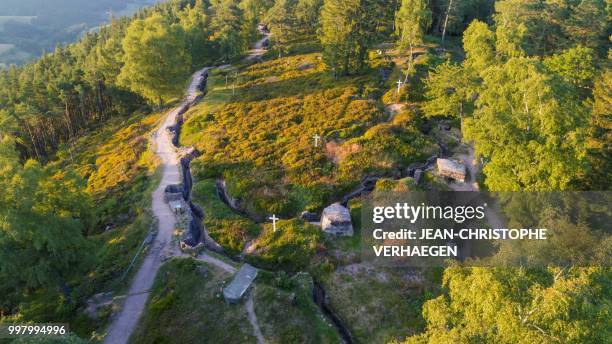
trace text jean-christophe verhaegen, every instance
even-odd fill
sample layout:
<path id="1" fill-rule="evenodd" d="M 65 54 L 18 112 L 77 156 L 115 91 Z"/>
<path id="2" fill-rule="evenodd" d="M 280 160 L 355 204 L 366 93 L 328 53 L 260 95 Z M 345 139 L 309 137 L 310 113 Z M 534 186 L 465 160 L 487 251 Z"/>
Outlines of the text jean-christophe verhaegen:
<path id="1" fill-rule="evenodd" d="M 458 246 L 451 240 L 547 240 L 547 228 L 467 228 L 461 225 L 467 220 L 486 220 L 487 214 L 487 203 L 477 206 L 453 206 L 427 205 L 423 203 L 416 205 L 411 205 L 407 203 L 396 203 L 395 206 L 373 206 L 372 220 L 374 224 L 382 226 L 387 220 L 393 220 L 394 224 L 399 222 L 401 227 L 393 230 L 378 228 L 372 229 L 372 239 L 379 241 L 382 245 L 372 245 L 376 257 L 408 257 L 412 256 L 453 257 L 458 257 Z M 429 220 L 451 220 L 457 228 L 428 228 L 414 225 L 417 221 L 421 222 Z M 411 241 L 419 245 L 406 245 L 402 244 Z M 429 240 L 432 245 L 427 245 Z M 446 243 L 440 245 L 441 241 Z"/>

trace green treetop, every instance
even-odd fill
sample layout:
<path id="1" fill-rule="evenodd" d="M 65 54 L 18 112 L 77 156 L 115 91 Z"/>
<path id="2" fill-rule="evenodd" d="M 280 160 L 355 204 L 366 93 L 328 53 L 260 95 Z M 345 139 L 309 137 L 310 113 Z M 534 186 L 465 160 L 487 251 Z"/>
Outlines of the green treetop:
<path id="1" fill-rule="evenodd" d="M 476 73 L 485 69 L 495 63 L 495 34 L 491 31 L 486 23 L 475 20 L 467 28 L 464 33 L 463 40 L 463 44 L 466 55 L 465 65 Z"/>
<path id="2" fill-rule="evenodd" d="M 0 291 L 17 290 L 21 291 L 41 287 L 58 287 L 69 298 L 68 284 L 70 280 L 83 274 L 91 261 L 90 246 L 83 234 L 91 214 L 90 200 L 83 190 L 83 181 L 69 173 L 54 171 L 43 167 L 37 162 L 30 160 L 22 166 L 14 149 L 14 142 L 6 136 L 0 143 L 0 187 L 3 191 L 0 197 Z"/>
<path id="3" fill-rule="evenodd" d="M 557 342 L 580 343 L 604 343 L 612 335 L 609 324 L 610 296 L 609 286 L 611 282 L 609 270 L 605 268 L 572 268 L 568 270 L 553 268 L 532 271 L 525 269 L 464 268 L 457 266 L 445 269 L 443 278 L 444 294 L 425 303 L 423 310 L 423 315 L 427 323 L 426 333 L 408 338 L 407 343 L 552 343 Z"/>
<path id="4" fill-rule="evenodd" d="M 133 91 L 138 93 L 152 102 L 156 102 L 161 106 L 163 102 L 172 98 L 181 96 L 182 92 L 191 69 L 191 58 L 187 52 L 185 40 L 185 32 L 179 24 L 169 24 L 162 15 L 157 13 L 145 19 L 134 21 L 128 28 L 122 43 L 124 54 L 124 65 L 118 77 L 119 83 Z"/>
<path id="5" fill-rule="evenodd" d="M 400 10 L 396 13 L 395 22 L 396 33 L 399 38 L 398 43 L 398 47 L 402 50 L 409 49 L 411 60 L 413 49 L 417 44 L 422 44 L 425 33 L 432 24 L 432 14 L 428 6 L 427 1 L 423 0 L 402 0 Z"/>
<path id="6" fill-rule="evenodd" d="M 377 9 L 380 4 L 380 0 L 325 0 L 321 12 L 321 42 L 324 46 L 323 57 L 325 62 L 335 75 L 345 75 L 362 71 L 366 65 L 367 53 L 369 47 L 378 36 L 376 31 L 377 23 Z"/>

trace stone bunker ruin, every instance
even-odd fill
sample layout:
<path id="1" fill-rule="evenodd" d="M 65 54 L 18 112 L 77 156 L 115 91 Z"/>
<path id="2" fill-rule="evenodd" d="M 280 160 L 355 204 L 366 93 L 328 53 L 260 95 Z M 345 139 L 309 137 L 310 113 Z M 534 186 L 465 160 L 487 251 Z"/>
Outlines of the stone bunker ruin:
<path id="1" fill-rule="evenodd" d="M 321 221 L 322 230 L 326 233 L 341 236 L 352 236 L 354 233 L 349 209 L 338 203 L 334 203 L 323 210 Z"/>

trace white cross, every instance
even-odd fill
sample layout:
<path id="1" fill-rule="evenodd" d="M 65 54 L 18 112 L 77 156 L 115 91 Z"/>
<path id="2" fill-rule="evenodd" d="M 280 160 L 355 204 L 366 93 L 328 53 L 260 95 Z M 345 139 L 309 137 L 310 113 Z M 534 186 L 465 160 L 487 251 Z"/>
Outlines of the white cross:
<path id="1" fill-rule="evenodd" d="M 313 136 L 314 142 L 315 147 L 318 147 L 319 140 L 322 139 L 320 138 L 322 137 L 317 134 L 316 134 Z"/>
<path id="2" fill-rule="evenodd" d="M 401 80 L 402 79 L 399 79 L 396 83 L 398 86 L 397 92 L 399 95 L 401 86 L 403 83 Z"/>
<path id="3" fill-rule="evenodd" d="M 280 219 L 276 217 L 274 213 L 269 219 L 272 220 L 273 224 L 273 229 L 275 233 L 276 231 L 276 221 Z"/>

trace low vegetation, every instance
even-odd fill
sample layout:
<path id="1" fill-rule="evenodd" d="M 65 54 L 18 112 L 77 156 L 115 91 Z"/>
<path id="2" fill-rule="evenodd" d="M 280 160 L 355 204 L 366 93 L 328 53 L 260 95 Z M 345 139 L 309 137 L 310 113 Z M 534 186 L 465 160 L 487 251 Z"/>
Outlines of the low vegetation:
<path id="1" fill-rule="evenodd" d="M 363 176 L 370 174 L 390 174 L 400 167 L 425 157 L 431 144 L 414 125 L 414 116 L 400 116 L 386 124 L 386 116 L 375 95 L 378 88 L 386 87 L 375 73 L 364 76 L 335 79 L 325 72 L 319 53 L 293 55 L 235 69 L 224 69 L 214 72 L 209 79 L 208 93 L 203 102 L 188 113 L 181 139 L 182 144 L 195 146 L 202 154 L 194 163 L 195 174 L 203 178 L 223 178 L 228 184 L 230 195 L 241 199 L 246 212 L 260 219 L 271 213 L 286 217 L 294 216 L 303 210 L 320 210 L 343 193 L 355 186 Z M 324 141 L 315 146 L 313 135 L 321 135 Z"/>
<path id="2" fill-rule="evenodd" d="M 331 307 L 347 327 L 358 343 L 379 343 L 393 341 L 421 331 L 424 325 L 421 313 L 421 305 L 430 295 L 424 290 L 424 281 L 420 274 L 409 270 L 397 268 L 389 269 L 371 266 L 366 263 L 358 263 L 343 266 L 322 280 L 324 286 L 330 299 Z"/>
<path id="3" fill-rule="evenodd" d="M 254 295 L 255 311 L 263 333 L 267 343 L 330 343 L 337 343 L 341 341 L 337 331 L 331 323 L 322 315 L 321 311 L 313 301 L 313 282 L 309 274 L 300 273 L 291 277 L 283 273 L 274 274 L 266 272 L 261 272 L 253 291 Z"/>
<path id="4" fill-rule="evenodd" d="M 211 343 L 256 343 L 244 304 L 227 304 L 223 299 L 222 288 L 231 281 L 231 274 L 212 265 L 191 259 L 181 259 L 175 258 L 163 265 L 158 274 L 149 299 L 144 317 L 132 339 L 133 343 L 158 343 L 171 342 L 192 343 L 200 342 Z M 291 277 L 286 274 L 261 271 L 252 288 L 255 313 L 263 335 L 267 343 L 339 343 L 339 337 L 334 327 L 325 320 L 312 298 L 312 279 L 308 274 L 302 273 Z"/>
<path id="5" fill-rule="evenodd" d="M 232 275 L 212 265 L 195 261 L 191 259 L 173 259 L 162 266 L 158 274 L 139 326 L 132 338 L 133 343 L 257 343 L 255 338 L 244 307 L 239 305 L 229 305 L 223 300 L 222 289 L 231 279 Z"/>
<path id="6" fill-rule="evenodd" d="M 218 197 L 216 189 L 216 182 L 212 179 L 206 179 L 195 183 L 192 196 L 194 202 L 203 208 L 205 215 L 203 222 L 204 226 L 214 240 L 224 247 L 228 253 L 235 255 L 239 254 L 243 251 L 245 244 L 257 236 L 260 231 L 260 227 L 252 221 L 244 217 L 239 215 L 232 210 Z"/>
<path id="7" fill-rule="evenodd" d="M 277 230 L 274 231 L 271 224 L 265 225 L 263 232 L 253 243 L 249 250 L 252 253 L 245 258 L 250 261 L 255 265 L 274 270 L 297 271 L 304 270 L 315 265 L 315 257 L 317 253 L 321 253 L 324 249 L 323 238 L 323 234 L 320 228 L 309 224 L 301 220 L 293 219 L 294 220 L 277 221 Z"/>

